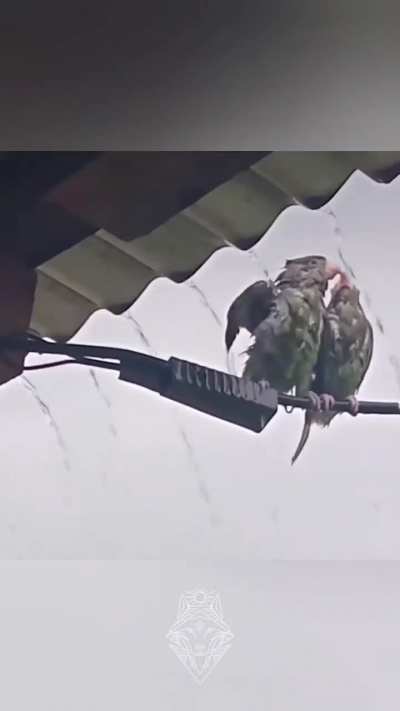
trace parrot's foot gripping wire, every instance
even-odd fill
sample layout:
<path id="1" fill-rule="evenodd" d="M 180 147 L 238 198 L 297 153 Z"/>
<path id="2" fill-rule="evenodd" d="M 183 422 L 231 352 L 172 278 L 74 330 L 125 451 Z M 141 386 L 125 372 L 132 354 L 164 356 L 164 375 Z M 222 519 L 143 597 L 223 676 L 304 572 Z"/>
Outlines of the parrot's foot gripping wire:
<path id="1" fill-rule="evenodd" d="M 335 398 L 331 395 L 327 393 L 324 393 L 320 395 L 320 399 L 321 409 L 323 411 L 328 411 L 333 410 L 333 409 L 335 405 Z"/>
<path id="2" fill-rule="evenodd" d="M 315 392 L 311 391 L 310 390 L 307 394 L 307 398 L 309 399 L 310 403 L 310 409 L 317 412 L 321 410 L 321 403 L 320 398 Z"/>
<path id="3" fill-rule="evenodd" d="M 345 401 L 349 402 L 350 406 L 350 414 L 355 417 L 358 414 L 359 410 L 359 404 L 357 399 L 355 396 L 351 396 L 345 399 L 347 400 Z"/>

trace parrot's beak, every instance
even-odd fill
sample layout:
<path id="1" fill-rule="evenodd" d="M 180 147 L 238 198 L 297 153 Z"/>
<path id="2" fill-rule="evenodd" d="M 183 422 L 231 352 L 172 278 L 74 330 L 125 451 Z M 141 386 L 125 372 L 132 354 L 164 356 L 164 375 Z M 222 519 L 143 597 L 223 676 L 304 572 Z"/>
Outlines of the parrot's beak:
<path id="1" fill-rule="evenodd" d="M 342 268 L 337 265 L 338 264 L 327 262 L 325 271 L 326 277 L 328 282 L 329 281 L 339 275 L 342 277 L 344 274 Z"/>
<path id="2" fill-rule="evenodd" d="M 328 282 L 336 279 L 337 276 L 339 279 L 333 283 L 333 293 L 337 293 L 341 289 L 345 287 L 352 288 L 351 280 L 348 274 L 340 267 L 336 264 L 328 262 L 326 266 L 326 278 Z"/>

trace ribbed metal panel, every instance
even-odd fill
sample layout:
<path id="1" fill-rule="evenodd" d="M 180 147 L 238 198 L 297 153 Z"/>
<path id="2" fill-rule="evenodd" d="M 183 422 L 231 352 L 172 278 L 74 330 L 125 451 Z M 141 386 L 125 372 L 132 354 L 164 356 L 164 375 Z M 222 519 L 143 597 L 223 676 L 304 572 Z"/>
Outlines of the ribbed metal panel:
<path id="1" fill-rule="evenodd" d="M 243 249 L 251 247 L 263 236 L 280 213 L 288 206 L 299 203 L 311 208 L 317 208 L 328 202 L 355 170 L 360 169 L 374 180 L 389 182 L 400 173 L 400 151 L 387 152 L 273 152 L 250 168 L 221 185 L 150 233 L 131 240 L 122 240 L 103 229 L 38 267 L 39 278 L 31 326 L 45 336 L 63 340 L 71 338 L 97 308 L 105 308 L 116 314 L 122 312 L 134 302 L 153 279 L 159 276 L 166 276 L 178 282 L 187 279 L 219 248 L 230 245 Z"/>

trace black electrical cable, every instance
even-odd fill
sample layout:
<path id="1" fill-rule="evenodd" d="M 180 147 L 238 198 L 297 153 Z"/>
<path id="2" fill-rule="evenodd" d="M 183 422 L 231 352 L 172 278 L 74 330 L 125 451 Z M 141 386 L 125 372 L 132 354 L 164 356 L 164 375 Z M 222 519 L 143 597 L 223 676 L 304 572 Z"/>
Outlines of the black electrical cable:
<path id="1" fill-rule="evenodd" d="M 197 407 L 197 401 L 200 391 L 213 393 L 212 397 L 217 398 L 222 391 L 231 399 L 233 385 L 236 390 L 239 381 L 249 387 L 250 383 L 246 379 L 238 378 L 194 364 L 188 364 L 184 361 L 172 358 L 168 361 L 127 349 L 120 348 L 51 342 L 31 333 L 21 336 L 0 337 L 0 347 L 7 351 L 13 350 L 28 353 L 67 355 L 70 359 L 36 366 L 27 366 L 24 370 L 38 370 L 72 363 L 118 371 L 121 379 L 162 393 L 173 376 L 179 389 L 181 381 L 180 368 L 190 366 L 193 370 L 186 385 L 193 399 L 191 407 Z M 359 414 L 400 414 L 400 404 L 396 402 L 377 402 L 359 401 Z M 298 408 L 307 410 L 312 406 L 308 399 L 278 392 L 271 389 L 270 393 L 277 397 L 277 403 L 285 408 Z M 212 372 L 223 378 L 223 383 L 216 392 L 206 384 L 204 389 L 197 381 L 203 377 L 207 370 L 210 374 L 210 378 L 214 377 Z M 350 412 L 350 404 L 346 401 L 337 401 L 332 409 L 336 412 Z M 117 362 L 111 363 L 110 359 Z"/>
<path id="2" fill-rule="evenodd" d="M 38 365 L 24 367 L 24 371 L 34 371 L 47 369 L 70 364 L 80 365 L 84 365 L 92 367 L 97 367 L 110 370 L 119 371 L 120 367 L 119 364 L 110 363 L 108 362 L 93 358 L 79 357 L 81 358 L 71 358 Z"/>
<path id="3" fill-rule="evenodd" d="M 69 364 L 77 364 L 77 361 L 73 359 L 67 359 L 59 361 L 47 363 L 39 365 L 29 366 L 24 366 L 24 371 L 35 371 L 53 368 Z"/>

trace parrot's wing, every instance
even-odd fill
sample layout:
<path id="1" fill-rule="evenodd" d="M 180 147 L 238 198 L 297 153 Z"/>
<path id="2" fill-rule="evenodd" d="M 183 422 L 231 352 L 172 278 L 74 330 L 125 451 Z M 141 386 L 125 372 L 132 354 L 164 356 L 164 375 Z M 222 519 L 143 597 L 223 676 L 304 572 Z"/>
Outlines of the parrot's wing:
<path id="1" fill-rule="evenodd" d="M 228 310 L 225 334 L 225 344 L 228 352 L 241 328 L 244 328 L 252 334 L 260 323 L 269 315 L 273 301 L 278 293 L 278 289 L 272 280 L 260 280 L 246 288 L 233 302 Z"/>
<path id="2" fill-rule="evenodd" d="M 295 388 L 297 395 L 305 394 L 310 388 L 311 377 L 319 349 L 321 326 L 321 302 L 316 294 L 313 302 L 310 295 L 297 288 L 287 287 L 278 293 L 271 303 L 269 314 L 260 324 L 255 331 L 255 341 L 248 351 L 249 356 L 244 373 L 249 378 L 257 381 L 266 380 L 277 390 L 287 392 Z"/>

